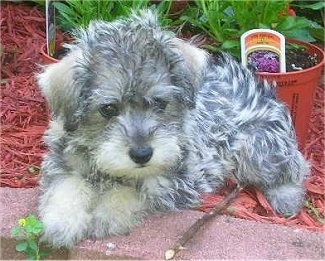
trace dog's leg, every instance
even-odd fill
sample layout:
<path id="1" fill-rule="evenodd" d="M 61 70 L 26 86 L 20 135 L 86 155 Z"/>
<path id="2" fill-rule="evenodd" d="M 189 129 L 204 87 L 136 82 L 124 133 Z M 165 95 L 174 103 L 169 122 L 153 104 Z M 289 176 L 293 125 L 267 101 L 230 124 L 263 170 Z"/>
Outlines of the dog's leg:
<path id="1" fill-rule="evenodd" d="M 235 174 L 237 180 L 243 185 L 254 185 L 263 191 L 265 195 L 276 212 L 285 216 L 290 216 L 296 214 L 302 207 L 304 199 L 304 192 L 303 181 L 308 174 L 309 170 L 308 165 L 301 154 L 290 141 L 289 137 L 281 139 L 272 140 L 267 137 L 272 137 L 272 133 L 258 133 L 247 135 L 246 139 L 242 140 L 242 145 L 240 150 L 235 155 L 237 167 Z"/>
<path id="2" fill-rule="evenodd" d="M 279 165 L 278 170 L 281 181 L 274 184 L 273 186 L 264 188 L 264 193 L 276 212 L 283 214 L 285 216 L 290 216 L 296 214 L 303 206 L 304 201 L 305 191 L 303 184 L 303 180 L 309 173 L 309 167 L 308 165 L 299 151 L 295 151 L 292 156 L 289 156 L 288 162 Z"/>
<path id="3" fill-rule="evenodd" d="M 65 177 L 52 181 L 46 189 L 45 193 L 41 196 L 39 210 L 41 218 L 45 226 L 45 231 L 43 239 L 57 247 L 71 247 L 83 238 L 86 234 L 89 223 L 91 219 L 89 212 L 90 205 L 93 193 L 84 180 L 77 176 L 65 176 Z"/>
<path id="4" fill-rule="evenodd" d="M 303 201 L 305 192 L 303 186 L 300 184 L 296 184 L 293 182 L 270 188 L 265 190 L 264 193 L 275 211 L 283 215 L 284 216 L 289 217 L 299 212 L 299 211 L 303 206 Z"/>
<path id="5" fill-rule="evenodd" d="M 116 186 L 111 189 L 100 196 L 99 200 L 96 207 L 93 211 L 93 219 L 91 223 L 92 227 L 90 230 L 90 236 L 96 238 L 102 238 L 109 235 L 114 235 L 125 234 L 129 232 L 132 228 L 140 224 L 142 220 L 145 215 L 143 202 L 140 198 L 139 194 L 134 188 L 122 186 Z"/>

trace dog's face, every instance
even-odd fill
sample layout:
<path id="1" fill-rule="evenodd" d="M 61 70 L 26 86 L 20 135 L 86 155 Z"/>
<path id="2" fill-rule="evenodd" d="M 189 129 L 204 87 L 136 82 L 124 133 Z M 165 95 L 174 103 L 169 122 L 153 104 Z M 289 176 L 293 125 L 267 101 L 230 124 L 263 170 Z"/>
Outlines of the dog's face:
<path id="1" fill-rule="evenodd" d="M 81 32 L 81 36 L 76 45 L 72 46 L 70 54 L 58 63 L 50 66 L 39 77 L 39 82 L 53 112 L 54 121 L 62 123 L 61 135 L 69 136 L 72 145 L 86 147 L 98 169 L 111 175 L 120 176 L 134 176 L 139 177 L 159 174 L 177 165 L 182 157 L 183 147 L 186 139 L 183 128 L 183 122 L 189 110 L 195 107 L 195 95 L 199 87 L 202 74 L 205 66 L 206 54 L 202 51 L 169 35 L 158 28 L 155 17 L 151 13 L 147 12 L 141 16 L 134 16 L 129 19 L 112 23 L 95 22 L 85 31 Z"/>

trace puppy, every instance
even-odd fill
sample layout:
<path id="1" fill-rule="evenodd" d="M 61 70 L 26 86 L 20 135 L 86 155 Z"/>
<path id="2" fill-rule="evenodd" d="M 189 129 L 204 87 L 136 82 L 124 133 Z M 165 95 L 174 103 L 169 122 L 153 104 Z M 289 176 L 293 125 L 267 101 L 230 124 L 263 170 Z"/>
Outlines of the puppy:
<path id="1" fill-rule="evenodd" d="M 251 72 L 224 53 L 215 58 L 210 56 L 203 51 L 174 37 L 159 27 L 155 14 L 149 11 L 143 11 L 128 18 L 109 23 L 98 21 L 91 22 L 88 29 L 78 31 L 76 43 L 70 46 L 70 53 L 58 63 L 48 66 L 38 77 L 40 87 L 52 111 L 52 119 L 45 137 L 49 150 L 42 164 L 43 176 L 41 182 L 42 193 L 39 206 L 40 216 L 45 225 L 44 238 L 57 247 L 70 247 L 86 237 L 96 238 L 127 233 L 151 213 L 192 208 L 200 204 L 200 193 L 215 192 L 230 176 L 243 186 L 252 185 L 264 192 L 271 205 L 279 214 L 290 216 L 298 212 L 302 206 L 304 197 L 303 181 L 308 173 L 308 165 L 297 148 L 293 126 L 286 106 L 275 99 L 272 88 L 267 83 L 259 83 Z"/>

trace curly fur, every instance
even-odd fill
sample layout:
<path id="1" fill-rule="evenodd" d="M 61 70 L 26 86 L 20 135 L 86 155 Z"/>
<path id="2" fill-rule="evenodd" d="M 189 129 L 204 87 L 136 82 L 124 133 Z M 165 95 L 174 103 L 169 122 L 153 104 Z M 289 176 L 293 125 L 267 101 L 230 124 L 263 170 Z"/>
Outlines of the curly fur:
<path id="1" fill-rule="evenodd" d="M 213 58 L 196 47 L 174 37 L 160 28 L 155 15 L 147 10 L 138 15 L 134 13 L 130 18 L 108 23 L 100 21 L 93 21 L 88 29 L 77 32 L 77 42 L 69 47 L 71 52 L 58 63 L 48 66 L 38 77 L 41 89 L 52 111 L 52 120 L 44 138 L 50 150 L 43 160 L 42 194 L 40 198 L 39 213 L 45 225 L 44 238 L 56 246 L 70 247 L 86 237 L 101 238 L 110 235 L 127 233 L 150 213 L 191 208 L 200 204 L 200 193 L 213 192 L 222 186 L 227 178 L 235 178 L 241 185 L 253 185 L 263 191 L 273 207 L 278 213 L 288 216 L 298 213 L 304 198 L 303 180 L 308 173 L 308 165 L 298 150 L 290 117 L 286 106 L 276 100 L 270 85 L 258 82 L 252 73 L 225 53 Z"/>

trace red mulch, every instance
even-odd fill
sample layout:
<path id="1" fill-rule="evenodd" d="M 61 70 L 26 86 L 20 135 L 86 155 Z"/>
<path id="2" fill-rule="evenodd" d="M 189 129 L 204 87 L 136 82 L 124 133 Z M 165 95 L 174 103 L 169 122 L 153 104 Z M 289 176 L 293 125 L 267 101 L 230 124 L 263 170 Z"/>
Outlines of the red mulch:
<path id="1" fill-rule="evenodd" d="M 48 116 L 46 104 L 39 91 L 35 79 L 35 75 L 40 69 L 41 57 L 39 51 L 41 46 L 45 41 L 45 22 L 43 12 L 34 7 L 22 4 L 5 3 L 1 2 L 1 37 L 2 50 L 1 63 L 1 160 L 2 166 L 0 179 L 1 185 L 16 188 L 30 188 L 38 185 L 39 168 L 42 156 L 46 150 L 42 141 L 42 136 L 48 123 Z M 289 219 L 277 216 L 271 208 L 261 193 L 253 189 L 245 189 L 225 212 L 231 215 L 246 219 L 306 228 L 317 231 L 324 231 L 324 227 L 321 222 L 325 217 L 324 194 L 325 188 L 324 173 L 324 85 L 320 84 L 316 91 L 308 141 L 303 153 L 312 165 L 312 174 L 306 182 L 307 196 L 311 207 L 306 207 L 297 215 Z M 204 196 L 205 202 L 200 210 L 207 211 L 223 198 L 223 192 L 216 195 L 210 195 Z"/>

